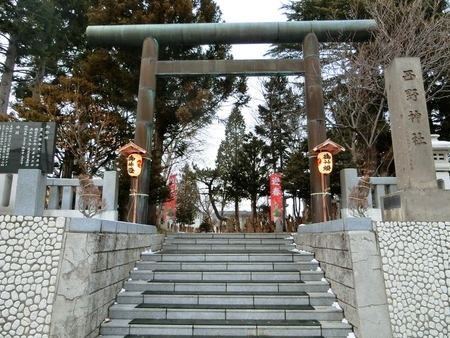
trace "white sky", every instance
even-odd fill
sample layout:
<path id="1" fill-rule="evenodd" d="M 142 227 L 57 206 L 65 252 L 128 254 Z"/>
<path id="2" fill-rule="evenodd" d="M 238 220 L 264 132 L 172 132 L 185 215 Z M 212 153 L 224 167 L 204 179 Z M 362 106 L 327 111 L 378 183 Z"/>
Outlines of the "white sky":
<path id="1" fill-rule="evenodd" d="M 225 22 L 275 22 L 286 21 L 285 17 L 279 9 L 286 1 L 274 0 L 215 0 L 222 12 L 222 17 Z M 203 136 L 205 150 L 202 157 L 203 163 L 198 163 L 200 166 L 213 167 L 219 145 L 224 137 L 224 125 L 216 121 L 212 126 L 207 129 L 204 138 Z M 234 59 L 261 59 L 268 49 L 270 45 L 262 44 L 255 44 L 251 45 L 232 45 L 232 51 Z M 243 110 L 243 114 L 249 129 L 253 123 L 253 112 L 261 99 L 261 95 L 259 89 L 259 78 L 248 78 L 248 85 L 253 99 L 252 100 L 249 107 Z M 231 111 L 232 102 L 225 103 L 219 114 L 219 118 L 224 119 L 228 117 Z"/>

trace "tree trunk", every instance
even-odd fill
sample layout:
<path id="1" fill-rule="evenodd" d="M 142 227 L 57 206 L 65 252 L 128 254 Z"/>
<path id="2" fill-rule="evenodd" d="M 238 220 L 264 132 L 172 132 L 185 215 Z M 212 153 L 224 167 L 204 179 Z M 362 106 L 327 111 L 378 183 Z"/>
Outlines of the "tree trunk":
<path id="1" fill-rule="evenodd" d="M 13 35 L 9 39 L 9 44 L 7 49 L 5 62 L 4 71 L 1 77 L 0 84 L 0 115 L 7 115 L 12 84 L 13 77 L 15 66 L 15 62 L 17 55 L 17 37 Z"/>
<path id="2" fill-rule="evenodd" d="M 237 197 L 235 200 L 235 218 L 236 230 L 237 232 L 241 232 L 239 216 L 239 201 Z"/>
<path id="3" fill-rule="evenodd" d="M 46 67 L 46 63 L 45 60 L 41 60 L 41 61 L 38 67 L 36 75 L 34 81 L 34 90 L 32 94 L 33 98 L 38 98 L 40 95 L 40 85 L 42 84 L 45 74 Z"/>
<path id="4" fill-rule="evenodd" d="M 378 153 L 376 149 L 372 146 L 366 149 L 364 156 L 364 161 L 362 165 L 361 166 L 362 176 L 366 176 L 370 177 L 375 175 L 377 172 L 377 155 Z"/>
<path id="5" fill-rule="evenodd" d="M 256 219 L 257 217 L 257 198 L 256 196 L 252 196 L 251 199 L 251 207 L 252 215 L 252 219 Z"/>

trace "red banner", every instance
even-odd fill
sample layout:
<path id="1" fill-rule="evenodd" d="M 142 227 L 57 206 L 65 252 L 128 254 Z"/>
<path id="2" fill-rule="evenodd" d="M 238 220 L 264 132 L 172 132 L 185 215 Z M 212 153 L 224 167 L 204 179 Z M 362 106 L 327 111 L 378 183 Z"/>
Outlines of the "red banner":
<path id="1" fill-rule="evenodd" d="M 275 222 L 282 218 L 283 210 L 283 194 L 281 186 L 281 173 L 270 174 L 270 199 L 271 203 L 270 220 Z"/>
<path id="2" fill-rule="evenodd" d="M 170 220 L 174 220 L 176 217 L 176 174 L 172 174 L 169 178 L 169 182 L 168 183 L 170 191 L 170 196 L 166 201 L 164 204 L 163 217 L 163 221 Z"/>

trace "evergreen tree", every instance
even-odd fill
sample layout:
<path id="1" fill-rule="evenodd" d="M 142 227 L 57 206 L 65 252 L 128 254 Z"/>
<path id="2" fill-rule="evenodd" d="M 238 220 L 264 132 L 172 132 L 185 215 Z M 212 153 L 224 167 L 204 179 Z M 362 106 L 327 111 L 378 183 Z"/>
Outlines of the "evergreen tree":
<path id="1" fill-rule="evenodd" d="M 267 196 L 269 195 L 269 166 L 265 157 L 265 143 L 260 139 L 251 133 L 250 133 L 245 136 L 245 141 L 242 147 L 242 167 L 241 171 L 244 176 L 244 183 L 241 187 L 242 189 L 250 200 L 253 220 L 257 217 L 257 203 L 260 197 Z"/>
<path id="2" fill-rule="evenodd" d="M 21 0 L 17 1 L 5 0 L 0 3 L 0 34 L 7 43 L 0 51 L 5 57 L 5 63 L 1 65 L 2 74 L 0 82 L 0 114 L 6 115 L 8 107 L 9 98 L 15 80 L 15 97 L 19 99 L 38 94 L 40 85 L 47 78 L 51 80 L 69 72 L 77 56 L 83 51 L 84 42 L 84 33 L 87 23 L 87 13 L 89 0 L 78 0 L 74 1 L 56 0 L 37 1 L 33 0 Z"/>
<path id="3" fill-rule="evenodd" d="M 300 140 L 301 124 L 301 110 L 300 97 L 295 91 L 292 85 L 290 85 L 287 77 L 273 77 L 264 82 L 264 91 L 263 95 L 265 100 L 264 104 L 258 106 L 258 114 L 259 122 L 255 127 L 255 131 L 258 136 L 266 142 L 268 161 L 273 172 L 282 172 L 286 157 Z"/>
<path id="4" fill-rule="evenodd" d="M 176 202 L 177 218 L 177 222 L 182 224 L 189 225 L 193 224 L 199 208 L 198 206 L 200 197 L 198 187 L 196 182 L 194 173 L 191 170 L 187 164 L 186 164 L 181 173 L 181 177 L 180 181 L 177 186 L 177 197 Z"/>
<path id="5" fill-rule="evenodd" d="M 216 160 L 216 167 L 222 181 L 224 193 L 230 200 L 234 202 L 235 218 L 238 230 L 239 228 L 239 203 L 243 198 L 248 197 L 242 187 L 246 184 L 243 161 L 243 146 L 245 139 L 245 135 L 246 129 L 245 122 L 239 107 L 235 105 L 227 121 L 225 129 L 225 137 L 219 147 Z"/>

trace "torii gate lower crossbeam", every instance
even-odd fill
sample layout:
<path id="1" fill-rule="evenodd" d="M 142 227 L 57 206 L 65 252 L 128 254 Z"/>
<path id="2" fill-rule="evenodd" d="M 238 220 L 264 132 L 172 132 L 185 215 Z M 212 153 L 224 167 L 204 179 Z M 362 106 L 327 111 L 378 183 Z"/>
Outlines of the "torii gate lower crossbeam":
<path id="1" fill-rule="evenodd" d="M 316 32 L 322 41 L 338 39 L 365 41 L 370 37 L 370 30 L 376 27 L 374 20 L 354 20 L 346 21 L 266 23 L 218 24 L 195 24 L 108 26 L 87 27 L 88 42 L 102 45 L 115 44 L 137 44 L 144 36 L 137 109 L 135 143 L 146 150 L 150 155 L 151 149 L 152 130 L 157 76 L 180 76 L 267 75 L 290 75 L 304 73 L 306 102 L 308 137 L 308 146 L 310 150 L 326 140 L 325 120 L 321 71 L 319 56 L 319 42 Z M 172 43 L 195 45 L 217 43 L 297 43 L 301 40 L 303 44 L 304 60 L 251 60 L 239 61 L 225 60 L 193 61 L 158 61 L 158 35 L 165 44 Z M 312 222 L 316 223 L 328 220 L 331 201 L 329 193 L 329 179 L 323 181 L 317 167 L 315 157 L 310 157 L 311 210 Z M 142 169 L 143 175 L 139 178 L 138 191 L 134 192 L 137 197 L 136 215 L 134 219 L 136 223 L 147 224 L 148 212 L 148 197 L 150 178 L 150 158 L 145 158 Z"/>

